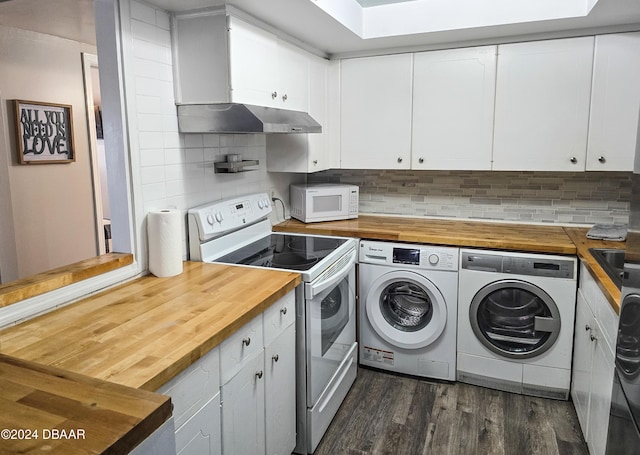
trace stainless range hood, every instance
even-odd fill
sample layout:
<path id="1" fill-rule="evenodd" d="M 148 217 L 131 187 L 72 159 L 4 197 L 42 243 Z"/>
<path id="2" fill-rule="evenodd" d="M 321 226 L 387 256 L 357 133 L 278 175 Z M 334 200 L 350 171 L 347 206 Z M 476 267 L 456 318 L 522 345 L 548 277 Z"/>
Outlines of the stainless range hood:
<path id="1" fill-rule="evenodd" d="M 294 111 L 244 104 L 232 103 L 223 103 L 219 104 L 177 104 L 179 132 L 184 133 L 322 133 L 322 126 L 317 122 L 306 112 Z"/>

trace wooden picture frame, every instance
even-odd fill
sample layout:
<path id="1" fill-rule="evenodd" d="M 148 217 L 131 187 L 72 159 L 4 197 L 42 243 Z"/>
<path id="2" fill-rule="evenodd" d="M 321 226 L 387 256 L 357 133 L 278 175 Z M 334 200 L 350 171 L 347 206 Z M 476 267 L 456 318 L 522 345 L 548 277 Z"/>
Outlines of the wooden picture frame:
<path id="1" fill-rule="evenodd" d="M 37 164 L 70 163 L 75 161 L 72 106 L 70 105 L 20 100 L 14 100 L 17 152 L 18 150 L 18 163 L 23 164 Z"/>

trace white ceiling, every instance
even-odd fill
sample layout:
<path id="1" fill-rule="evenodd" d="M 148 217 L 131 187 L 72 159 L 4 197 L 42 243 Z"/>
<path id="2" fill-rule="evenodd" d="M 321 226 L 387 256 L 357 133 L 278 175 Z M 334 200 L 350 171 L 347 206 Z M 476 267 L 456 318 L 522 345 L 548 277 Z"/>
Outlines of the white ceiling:
<path id="1" fill-rule="evenodd" d="M 640 0 L 572 0 L 584 3 L 586 12 L 595 3 L 589 14 L 568 18 L 537 18 L 530 20 L 520 18 L 516 23 L 492 22 L 488 15 L 477 15 L 479 20 L 486 20 L 489 26 L 471 22 L 431 27 L 430 31 L 420 31 L 415 28 L 404 34 L 399 29 L 405 20 L 393 20 L 387 32 L 367 33 L 365 18 L 373 14 L 391 13 L 400 8 L 415 8 L 421 4 L 458 5 L 465 1 L 477 9 L 482 0 L 410 0 L 227 0 L 228 3 L 258 18 L 276 28 L 327 54 L 352 55 L 371 53 L 381 49 L 424 49 L 517 40 L 577 35 L 597 31 L 640 30 Z M 93 6 L 93 0 L 0 0 L 0 24 L 54 35 L 90 44 L 95 44 Z M 145 0 L 167 11 L 181 11 L 225 4 L 225 0 Z M 346 25 L 324 12 L 320 4 L 336 5 L 337 9 L 345 5 L 360 9 L 364 18 L 360 23 Z M 528 12 L 526 0 L 501 0 L 505 5 L 511 3 Z M 412 21 L 420 26 L 431 22 L 425 17 L 425 21 Z M 372 7 L 363 8 L 358 1 Z M 387 5 L 373 7 L 381 1 Z M 568 0 L 564 0 L 557 5 L 566 5 Z M 388 18 L 401 17 L 389 14 Z M 531 0 L 532 5 L 541 2 Z"/>

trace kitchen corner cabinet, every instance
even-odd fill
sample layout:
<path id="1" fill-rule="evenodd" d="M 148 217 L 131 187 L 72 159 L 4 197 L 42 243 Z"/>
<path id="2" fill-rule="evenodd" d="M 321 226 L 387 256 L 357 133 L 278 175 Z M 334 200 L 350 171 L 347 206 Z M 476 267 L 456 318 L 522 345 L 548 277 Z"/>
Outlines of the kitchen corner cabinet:
<path id="1" fill-rule="evenodd" d="M 633 171 L 640 106 L 640 46 L 640 32 L 596 35 L 595 45 L 592 92 L 588 140 L 586 170 L 591 171 Z"/>
<path id="2" fill-rule="evenodd" d="M 614 354 L 617 325 L 617 316 L 585 266 L 581 264 L 580 283 L 577 295 L 577 300 L 571 394 L 582 431 L 591 455 L 604 455 L 607 436 L 615 360 Z"/>
<path id="3" fill-rule="evenodd" d="M 340 122 L 341 169 L 409 169 L 411 163 L 412 85 L 413 54 L 398 54 L 373 57 L 346 59 L 341 62 L 340 94 L 341 98 Z"/>
<path id="4" fill-rule="evenodd" d="M 447 170 L 491 170 L 494 107 L 496 74 L 496 46 L 478 47 L 416 53 L 414 57 L 413 88 L 412 169 Z"/>
<path id="5" fill-rule="evenodd" d="M 267 170 L 271 172 L 286 172 L 311 173 L 325 170 L 330 168 L 329 137 L 328 105 L 329 101 L 328 93 L 329 61 L 318 57 L 309 56 L 309 70 L 308 111 L 311 116 L 322 125 L 322 133 L 298 134 L 266 134 Z"/>
<path id="6" fill-rule="evenodd" d="M 222 454 L 290 454 L 296 446 L 295 370 L 295 295 L 291 292 L 221 344 L 222 396 Z"/>
<path id="7" fill-rule="evenodd" d="M 215 9 L 198 12 L 176 13 L 172 20 L 172 35 L 175 64 L 174 69 L 176 103 L 221 103 L 234 102 L 304 111 L 308 111 L 309 69 L 308 56 L 306 52 L 280 39 L 276 35 L 228 14 L 226 10 Z"/>
<path id="8" fill-rule="evenodd" d="M 585 166 L 591 85 L 594 37 L 574 38 L 498 45 L 498 54 L 493 159 L 493 170 L 570 171 L 583 171 Z"/>

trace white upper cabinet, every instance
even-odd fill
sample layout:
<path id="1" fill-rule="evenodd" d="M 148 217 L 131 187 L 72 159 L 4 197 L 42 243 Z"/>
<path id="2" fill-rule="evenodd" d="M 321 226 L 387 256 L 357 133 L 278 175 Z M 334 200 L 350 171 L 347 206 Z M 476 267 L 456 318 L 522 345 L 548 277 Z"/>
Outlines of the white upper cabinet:
<path id="1" fill-rule="evenodd" d="M 311 116 L 322 125 L 322 133 L 300 134 L 270 134 L 266 136 L 267 162 L 267 170 L 271 172 L 288 172 L 311 173 L 328 169 L 330 167 L 328 105 L 328 70 L 329 64 L 327 60 L 313 56 L 309 56 L 309 66 L 308 111 Z"/>
<path id="2" fill-rule="evenodd" d="M 633 171 L 638 126 L 638 117 L 640 106 L 640 32 L 596 36 L 593 81 L 588 141 L 586 170 Z"/>
<path id="3" fill-rule="evenodd" d="M 414 57 L 413 90 L 412 169 L 461 170 L 491 170 L 496 69 L 496 46 L 480 47 L 417 53 Z"/>
<path id="4" fill-rule="evenodd" d="M 341 168 L 360 169 L 409 169 L 411 160 L 412 69 L 413 54 L 399 54 L 376 57 L 357 58 L 342 60 L 341 65 L 340 134 Z"/>
<path id="5" fill-rule="evenodd" d="M 493 160 L 493 170 L 581 171 L 585 169 L 594 37 L 576 38 L 498 45 L 498 55 Z"/>
<path id="6" fill-rule="evenodd" d="M 309 58 L 306 52 L 282 40 L 275 35 L 252 24 L 227 14 L 223 9 L 196 13 L 177 14 L 173 19 L 172 34 L 175 63 L 176 102 L 181 103 L 219 103 L 234 102 L 304 111 L 309 109 Z"/>

